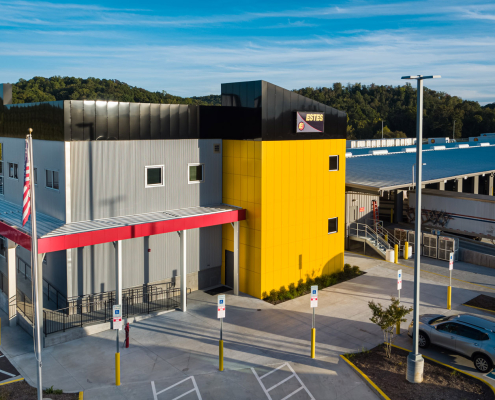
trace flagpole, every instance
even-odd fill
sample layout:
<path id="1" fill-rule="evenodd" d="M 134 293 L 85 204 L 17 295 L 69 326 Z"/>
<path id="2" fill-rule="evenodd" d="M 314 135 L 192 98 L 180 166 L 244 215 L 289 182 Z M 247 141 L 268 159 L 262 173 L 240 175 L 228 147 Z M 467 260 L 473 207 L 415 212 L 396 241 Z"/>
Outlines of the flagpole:
<path id="1" fill-rule="evenodd" d="M 33 316 L 35 327 L 35 353 L 37 364 L 37 400 L 43 400 L 42 377 L 41 342 L 41 328 L 40 330 L 42 308 L 40 308 L 40 304 L 42 304 L 43 294 L 39 292 L 39 281 L 43 278 L 39 276 L 38 261 L 38 248 L 37 237 L 36 214 L 35 193 L 34 182 L 32 178 L 34 169 L 33 149 L 32 140 L 32 134 L 33 128 L 28 128 L 29 134 L 27 135 L 28 141 L 29 168 L 30 190 L 31 224 L 32 229 L 31 240 L 31 262 L 34 279 L 32 283 L 34 286 Z"/>

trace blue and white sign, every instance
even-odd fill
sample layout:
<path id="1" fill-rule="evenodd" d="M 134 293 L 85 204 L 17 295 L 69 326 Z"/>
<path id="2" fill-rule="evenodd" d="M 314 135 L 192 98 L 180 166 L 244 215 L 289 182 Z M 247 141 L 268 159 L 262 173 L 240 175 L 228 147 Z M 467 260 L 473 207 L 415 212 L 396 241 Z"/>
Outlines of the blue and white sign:
<path id="1" fill-rule="evenodd" d="M 315 286 L 311 286 L 311 290 L 310 303 L 311 308 L 314 308 L 318 306 L 318 287 L 317 285 Z"/>
<path id="2" fill-rule="evenodd" d="M 217 318 L 225 318 L 225 295 L 218 295 L 217 304 Z"/>
<path id="3" fill-rule="evenodd" d="M 449 270 L 453 270 L 454 260 L 454 253 L 452 252 L 450 253 L 449 262 Z"/>
<path id="4" fill-rule="evenodd" d="M 112 329 L 117 330 L 121 330 L 122 328 L 122 324 L 121 305 L 114 305 L 113 308 L 113 322 Z"/>
<path id="5" fill-rule="evenodd" d="M 401 290 L 402 288 L 402 270 L 400 270 L 402 269 L 398 270 L 397 281 L 397 290 Z"/>

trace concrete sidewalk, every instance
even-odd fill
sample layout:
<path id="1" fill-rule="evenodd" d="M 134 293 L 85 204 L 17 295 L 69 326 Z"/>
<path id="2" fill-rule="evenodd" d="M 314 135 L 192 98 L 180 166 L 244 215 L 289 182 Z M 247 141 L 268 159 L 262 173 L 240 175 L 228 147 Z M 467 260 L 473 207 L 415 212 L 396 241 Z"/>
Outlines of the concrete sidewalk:
<path id="1" fill-rule="evenodd" d="M 404 274 L 401 302 L 412 305 L 412 269 L 354 254 L 346 253 L 346 262 L 359 266 L 368 273 L 355 279 L 320 291 L 316 320 L 316 359 L 310 359 L 311 310 L 309 306 L 309 295 L 275 306 L 245 295 L 237 297 L 227 294 L 227 307 L 224 325 L 225 359 L 224 372 L 218 372 L 218 356 L 219 322 L 216 318 L 216 298 L 199 291 L 188 296 L 188 313 L 173 312 L 132 324 L 130 349 L 122 348 L 124 335 L 121 333 L 121 387 L 115 387 L 114 356 L 116 350 L 115 331 L 108 331 L 45 349 L 43 353 L 43 385 L 70 391 L 85 391 L 85 399 L 114 398 L 167 400 L 174 393 L 190 392 L 184 399 L 199 398 L 195 391 L 204 399 L 267 399 L 266 390 L 280 381 L 285 381 L 272 390 L 273 400 L 279 400 L 296 391 L 290 399 L 300 399 L 376 399 L 376 397 L 356 374 L 338 356 L 342 354 L 376 346 L 384 341 L 381 330 L 371 322 L 368 301 L 373 300 L 387 304 L 391 295 L 396 295 L 396 270 L 402 267 Z M 34 384 L 36 377 L 31 337 L 19 328 L 2 328 L 2 348 L 29 383 Z M 446 312 L 446 280 L 444 276 L 424 272 L 422 276 L 421 313 Z M 453 313 L 468 309 L 460 304 L 479 294 L 480 286 L 454 281 Z M 266 377 L 268 383 L 259 382 L 258 378 L 282 365 L 285 366 Z M 405 332 L 409 321 L 401 326 Z"/>

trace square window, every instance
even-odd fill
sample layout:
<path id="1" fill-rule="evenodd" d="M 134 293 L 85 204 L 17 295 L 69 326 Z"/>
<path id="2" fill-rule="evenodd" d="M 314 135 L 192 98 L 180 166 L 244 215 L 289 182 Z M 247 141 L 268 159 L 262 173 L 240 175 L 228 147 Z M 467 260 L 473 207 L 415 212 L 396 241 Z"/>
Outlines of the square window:
<path id="1" fill-rule="evenodd" d="M 339 232 L 338 231 L 338 218 L 331 218 L 329 219 L 328 220 L 328 234 L 335 233 Z"/>
<path id="2" fill-rule="evenodd" d="M 164 186 L 164 181 L 163 177 L 164 173 L 164 166 L 148 166 L 146 167 L 145 168 L 145 178 L 146 182 L 145 187 L 151 187 Z"/>
<path id="3" fill-rule="evenodd" d="M 189 170 L 189 182 L 190 184 L 203 182 L 204 178 L 203 164 L 188 164 Z"/>
<path id="4" fill-rule="evenodd" d="M 57 171 L 53 171 L 53 189 L 59 189 L 59 173 Z"/>
<path id="5" fill-rule="evenodd" d="M 329 171 L 338 171 L 339 169 L 339 156 L 337 155 L 335 156 L 329 156 Z"/>
<path id="6" fill-rule="evenodd" d="M 18 165 L 14 163 L 8 163 L 9 167 L 9 177 L 14 179 L 18 179 Z"/>
<path id="7" fill-rule="evenodd" d="M 0 161 L 0 175 L 3 175 L 3 163 L 4 162 Z"/>
<path id="8" fill-rule="evenodd" d="M 33 181 L 36 186 L 37 184 L 37 168 L 34 168 L 33 171 Z"/>
<path id="9" fill-rule="evenodd" d="M 46 187 L 49 188 L 53 188 L 53 171 L 47 170 L 46 171 Z"/>
<path id="10" fill-rule="evenodd" d="M 4 185 L 3 178 L 4 177 L 0 176 L 0 195 L 3 195 L 4 193 Z"/>

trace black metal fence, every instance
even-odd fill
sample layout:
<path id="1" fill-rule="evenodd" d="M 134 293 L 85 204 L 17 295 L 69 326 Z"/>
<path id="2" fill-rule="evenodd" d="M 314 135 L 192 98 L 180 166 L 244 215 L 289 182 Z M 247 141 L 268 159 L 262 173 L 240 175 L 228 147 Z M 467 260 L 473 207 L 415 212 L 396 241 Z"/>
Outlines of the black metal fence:
<path id="1" fill-rule="evenodd" d="M 17 288 L 16 295 L 16 304 L 18 309 L 23 312 L 23 313 L 31 322 L 32 324 L 33 320 L 33 307 L 31 299 L 18 289 Z"/>
<path id="2" fill-rule="evenodd" d="M 92 296 L 93 301 L 89 301 L 90 297 L 79 299 L 79 304 L 75 301 L 69 301 L 69 307 L 64 308 L 54 311 L 44 310 L 44 332 L 45 336 L 52 333 L 63 331 L 73 328 L 96 323 L 103 323 L 111 320 L 112 316 L 112 309 L 115 302 L 115 296 L 114 292 L 108 292 Z M 147 314 L 158 311 L 176 309 L 180 303 L 180 288 L 164 288 L 149 285 L 138 289 L 128 289 L 123 291 L 122 302 L 122 313 L 124 318 L 134 315 L 143 314 Z"/>

